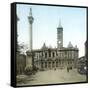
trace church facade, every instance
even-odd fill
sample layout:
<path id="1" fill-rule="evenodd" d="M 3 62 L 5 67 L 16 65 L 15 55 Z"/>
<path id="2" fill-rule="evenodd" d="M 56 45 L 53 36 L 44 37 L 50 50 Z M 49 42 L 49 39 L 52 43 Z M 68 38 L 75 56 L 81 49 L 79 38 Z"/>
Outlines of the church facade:
<path id="1" fill-rule="evenodd" d="M 69 67 L 74 68 L 77 66 L 78 54 L 78 50 L 77 46 L 73 47 L 73 46 L 70 41 L 67 47 L 63 47 L 63 26 L 62 28 L 61 23 L 59 23 L 59 25 L 57 29 L 57 48 L 55 48 L 47 47 L 45 43 L 43 45 L 41 49 L 33 50 L 34 54 L 34 66 L 35 66 L 40 69 L 42 70 L 53 69 L 60 68 L 60 69 Z"/>
<path id="2" fill-rule="evenodd" d="M 64 48 L 60 49 L 54 48 L 53 49 L 49 48 L 43 49 L 43 48 L 39 50 L 35 50 L 34 52 L 35 56 L 34 57 L 34 65 L 40 69 L 46 69 L 61 68 L 70 67 L 75 68 L 77 64 L 78 56 L 78 49 L 76 48 Z"/>

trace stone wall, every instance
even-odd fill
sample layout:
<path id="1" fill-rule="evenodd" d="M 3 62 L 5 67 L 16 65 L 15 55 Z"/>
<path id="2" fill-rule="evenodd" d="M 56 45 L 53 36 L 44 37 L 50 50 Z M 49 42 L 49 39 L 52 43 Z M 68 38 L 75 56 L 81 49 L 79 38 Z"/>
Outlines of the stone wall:
<path id="1" fill-rule="evenodd" d="M 16 61 L 16 65 L 17 75 L 24 74 L 25 69 L 26 65 L 26 56 L 22 54 L 17 54 L 17 55 L 16 59 L 17 57 Z"/>

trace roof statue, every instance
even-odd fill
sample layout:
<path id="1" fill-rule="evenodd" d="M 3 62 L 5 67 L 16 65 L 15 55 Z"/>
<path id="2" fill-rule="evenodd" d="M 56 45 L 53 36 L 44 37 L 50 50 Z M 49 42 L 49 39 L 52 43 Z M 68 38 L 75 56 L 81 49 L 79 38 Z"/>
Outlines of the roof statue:
<path id="1" fill-rule="evenodd" d="M 30 12 L 29 15 L 32 16 L 32 8 L 30 8 Z"/>
<path id="2" fill-rule="evenodd" d="M 75 48 L 77 48 L 77 45 L 75 45 Z"/>

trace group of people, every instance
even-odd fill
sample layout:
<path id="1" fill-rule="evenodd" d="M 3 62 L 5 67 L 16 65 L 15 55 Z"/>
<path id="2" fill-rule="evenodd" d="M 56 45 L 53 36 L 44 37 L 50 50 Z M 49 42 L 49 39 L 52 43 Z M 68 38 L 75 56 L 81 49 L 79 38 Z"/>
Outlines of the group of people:
<path id="1" fill-rule="evenodd" d="M 72 71 L 72 67 L 67 67 L 67 71 L 68 73 L 71 69 Z M 56 68 L 53 69 L 56 70 Z"/>

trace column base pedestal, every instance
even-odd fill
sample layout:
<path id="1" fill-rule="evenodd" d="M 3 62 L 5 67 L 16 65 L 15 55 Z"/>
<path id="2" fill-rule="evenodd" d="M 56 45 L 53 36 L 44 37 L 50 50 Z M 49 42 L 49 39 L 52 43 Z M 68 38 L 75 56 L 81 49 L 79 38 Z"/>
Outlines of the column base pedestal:
<path id="1" fill-rule="evenodd" d="M 26 66 L 25 68 L 25 72 L 27 75 L 31 75 L 33 72 L 33 68 L 30 66 Z"/>
<path id="2" fill-rule="evenodd" d="M 25 73 L 30 75 L 31 73 L 32 75 L 33 69 L 33 57 L 32 52 L 28 51 L 25 53 L 27 53 L 26 62 Z"/>

